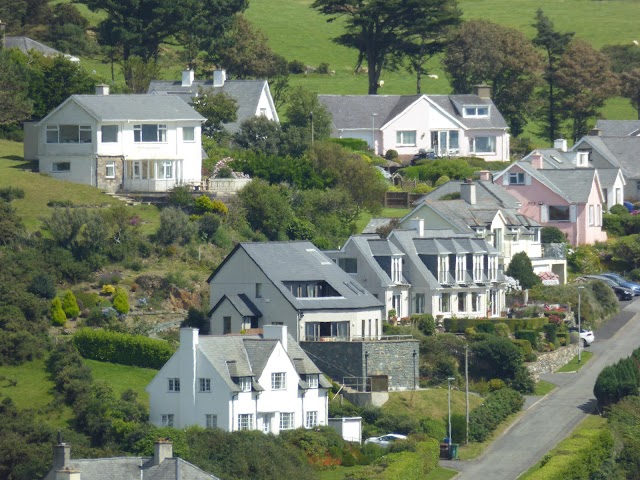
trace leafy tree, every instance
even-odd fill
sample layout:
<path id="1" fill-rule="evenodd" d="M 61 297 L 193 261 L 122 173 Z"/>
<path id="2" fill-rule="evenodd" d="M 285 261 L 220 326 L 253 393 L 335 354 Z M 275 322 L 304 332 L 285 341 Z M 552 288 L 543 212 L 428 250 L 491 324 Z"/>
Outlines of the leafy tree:
<path id="1" fill-rule="evenodd" d="M 330 136 L 332 128 L 332 120 L 331 115 L 325 106 L 320 103 L 318 99 L 317 93 L 309 91 L 303 87 L 295 87 L 290 94 L 286 115 L 288 120 L 287 127 L 295 126 L 304 129 L 308 132 L 308 138 L 311 138 L 311 123 L 313 120 L 313 134 L 316 141 L 328 138 Z"/>
<path id="2" fill-rule="evenodd" d="M 128 313 L 130 308 L 127 294 L 125 290 L 121 288 L 117 288 L 113 300 L 113 308 L 120 314 L 124 314 Z"/>
<path id="3" fill-rule="evenodd" d="M 572 138 L 575 142 L 581 137 L 586 134 L 589 128 L 589 120 L 597 116 L 605 101 L 615 93 L 617 85 L 616 79 L 610 70 L 610 65 L 606 56 L 595 50 L 587 42 L 580 40 L 575 40 L 569 46 L 562 57 L 555 76 L 555 82 L 560 92 L 562 109 L 560 113 L 562 118 L 572 122 Z"/>
<path id="4" fill-rule="evenodd" d="M 550 226 L 546 226 L 541 229 L 541 243 L 545 244 L 554 243 L 566 243 L 566 236 L 561 230 L 556 227 Z"/>
<path id="5" fill-rule="evenodd" d="M 622 96 L 628 99 L 633 107 L 636 111 L 640 121 L 640 67 L 627 72 L 622 73 L 620 77 L 621 91 Z"/>
<path id="6" fill-rule="evenodd" d="M 524 289 L 530 289 L 535 285 L 541 283 L 540 278 L 534 273 L 531 261 L 526 252 L 519 252 L 513 256 L 505 274 L 519 280 L 520 286 Z"/>
<path id="7" fill-rule="evenodd" d="M 238 131 L 234 135 L 233 140 L 238 147 L 268 155 L 276 156 L 279 154 L 282 134 L 282 130 L 279 123 L 269 119 L 264 116 L 254 116 L 242 122 Z"/>
<path id="8" fill-rule="evenodd" d="M 358 51 L 356 71 L 366 62 L 368 70 L 368 94 L 377 94 L 381 74 L 384 69 L 395 70 L 399 68 L 402 58 L 411 53 L 417 56 L 420 52 L 415 50 L 415 36 L 421 25 L 430 33 L 422 32 L 423 39 L 417 41 L 423 42 L 423 47 L 434 51 L 441 47 L 438 42 L 443 28 L 451 24 L 452 11 L 456 6 L 455 1 L 445 2 L 438 0 L 315 0 L 311 7 L 328 16 L 328 23 L 340 18 L 344 19 L 345 33 L 335 38 L 334 42 Z"/>
<path id="9" fill-rule="evenodd" d="M 54 326 L 65 326 L 67 318 L 64 311 L 62 308 L 62 304 L 59 298 L 55 297 L 52 301 L 50 307 L 50 315 L 51 321 Z"/>
<path id="10" fill-rule="evenodd" d="M 209 333 L 209 319 L 205 313 L 195 308 L 189 307 L 187 314 L 187 318 L 182 322 L 181 327 L 190 327 L 199 329 L 199 333 L 204 335 Z"/>
<path id="11" fill-rule="evenodd" d="M 617 239 L 613 245 L 612 251 L 616 257 L 634 268 L 638 268 L 640 265 L 640 235 L 636 234 Z"/>
<path id="12" fill-rule="evenodd" d="M 8 49 L 0 50 L 0 125 L 14 124 L 29 118 L 33 110 L 33 104 L 28 95 L 27 68 L 16 61 Z"/>
<path id="13" fill-rule="evenodd" d="M 56 295 L 56 288 L 53 280 L 50 275 L 44 274 L 36 274 L 33 278 L 28 288 L 29 292 L 42 298 L 49 299 L 53 299 Z"/>
<path id="14" fill-rule="evenodd" d="M 210 90 L 201 89 L 198 96 L 193 99 L 193 106 L 196 111 L 206 118 L 206 122 L 203 125 L 203 133 L 209 136 L 214 137 L 219 136 L 224 129 L 223 124 L 233 122 L 237 119 L 237 110 L 238 108 L 237 101 L 229 95 L 223 92 L 214 93 Z"/>
<path id="15" fill-rule="evenodd" d="M 21 218 L 17 213 L 14 207 L 8 202 L 0 200 L 0 245 L 9 245 L 18 242 L 23 236 L 26 231 Z"/>
<path id="16" fill-rule="evenodd" d="M 514 344 L 510 339 L 491 335 L 487 335 L 483 340 L 471 343 L 470 347 L 472 360 L 469 366 L 471 374 L 476 378 L 482 378 L 487 379 L 498 378 L 504 381 L 508 384 L 512 380 L 517 378 L 524 364 L 524 358 L 521 349 Z"/>
<path id="17" fill-rule="evenodd" d="M 559 130 L 559 121 L 557 111 L 559 108 L 559 100 L 555 88 L 556 72 L 561 58 L 573 38 L 574 32 L 561 33 L 554 30 L 553 22 L 543 13 L 542 9 L 538 9 L 536 13 L 536 21 L 534 27 L 537 33 L 533 40 L 533 44 L 545 52 L 546 65 L 543 77 L 546 83 L 548 88 L 544 96 L 544 105 L 542 108 L 541 122 L 543 125 L 543 135 L 551 142 L 558 138 Z"/>
<path id="18" fill-rule="evenodd" d="M 150 81 L 160 76 L 160 66 L 156 61 L 145 59 L 137 55 L 131 55 L 122 62 L 122 72 L 124 76 L 127 87 L 134 93 L 144 93 L 147 91 Z"/>
<path id="19" fill-rule="evenodd" d="M 238 194 L 240 200 L 247 213 L 246 214 L 247 220 L 252 228 L 261 232 L 271 240 L 282 240 L 287 238 L 286 231 L 293 219 L 293 212 L 289 200 L 286 195 L 286 190 L 282 187 L 270 185 L 265 180 L 255 179 L 245 186 Z"/>
<path id="20" fill-rule="evenodd" d="M 72 319 L 77 317 L 81 313 L 75 296 L 71 290 L 67 290 L 65 293 L 61 303 L 62 308 L 65 314 L 66 318 Z"/>
<path id="21" fill-rule="evenodd" d="M 196 232 L 197 226 L 189 221 L 189 216 L 181 210 L 173 207 L 169 207 L 162 210 L 160 214 L 160 225 L 158 230 L 155 235 L 158 242 L 165 245 L 170 245 L 177 242 L 188 243 Z"/>
<path id="22" fill-rule="evenodd" d="M 443 66 L 455 93 L 465 94 L 471 92 L 473 85 L 485 83 L 492 87 L 492 98 L 498 109 L 506 120 L 514 137 L 521 134 L 527 122 L 527 118 L 532 110 L 532 97 L 538 80 L 537 76 L 542 67 L 541 59 L 529 40 L 520 31 L 502 26 L 486 20 L 471 20 L 463 24 L 453 36 L 446 48 L 443 60 Z"/>
<path id="23" fill-rule="evenodd" d="M 46 37 L 49 43 L 55 48 L 62 52 L 77 54 L 90 54 L 95 52 L 98 46 L 96 42 L 90 39 L 86 32 L 89 26 L 89 21 L 83 16 L 75 5 L 68 3 L 58 4 L 53 7 L 53 14 L 49 22 L 49 26 Z"/>
<path id="24" fill-rule="evenodd" d="M 610 62 L 612 71 L 617 74 L 630 71 L 640 67 L 640 48 L 636 45 L 632 43 L 621 45 L 606 45 L 602 47 L 601 52 L 607 56 Z"/>

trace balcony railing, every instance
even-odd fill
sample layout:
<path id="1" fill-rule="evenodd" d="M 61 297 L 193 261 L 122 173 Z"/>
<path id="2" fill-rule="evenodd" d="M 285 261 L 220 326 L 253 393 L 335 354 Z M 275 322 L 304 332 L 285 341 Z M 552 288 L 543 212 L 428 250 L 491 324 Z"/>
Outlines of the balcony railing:
<path id="1" fill-rule="evenodd" d="M 562 243 L 548 243 L 546 244 L 542 244 L 542 258 L 566 259 L 566 245 Z"/>

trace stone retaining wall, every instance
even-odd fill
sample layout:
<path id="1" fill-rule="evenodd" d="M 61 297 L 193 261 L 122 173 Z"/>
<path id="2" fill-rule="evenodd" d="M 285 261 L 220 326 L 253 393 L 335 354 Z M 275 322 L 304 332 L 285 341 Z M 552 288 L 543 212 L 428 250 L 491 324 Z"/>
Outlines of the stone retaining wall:
<path id="1" fill-rule="evenodd" d="M 540 353 L 539 352 L 537 361 L 527 364 L 528 369 L 536 381 L 538 381 L 540 374 L 553 372 L 570 361 L 577 353 L 577 345 L 572 345 L 568 347 L 562 347 L 552 352 Z"/>

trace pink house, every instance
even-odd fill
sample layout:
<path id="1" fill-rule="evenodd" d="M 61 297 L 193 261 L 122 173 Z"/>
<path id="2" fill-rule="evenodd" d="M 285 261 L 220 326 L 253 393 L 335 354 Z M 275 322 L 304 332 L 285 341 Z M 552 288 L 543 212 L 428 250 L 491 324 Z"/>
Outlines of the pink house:
<path id="1" fill-rule="evenodd" d="M 542 155 L 535 151 L 530 157 L 530 163 L 522 162 L 514 163 L 494 177 L 494 182 L 501 185 L 520 202 L 519 212 L 535 220 L 545 226 L 555 226 L 565 233 L 569 242 L 573 245 L 590 244 L 607 240 L 607 234 L 602 228 L 602 218 L 604 198 L 597 169 L 579 169 L 563 170 L 543 168 Z"/>

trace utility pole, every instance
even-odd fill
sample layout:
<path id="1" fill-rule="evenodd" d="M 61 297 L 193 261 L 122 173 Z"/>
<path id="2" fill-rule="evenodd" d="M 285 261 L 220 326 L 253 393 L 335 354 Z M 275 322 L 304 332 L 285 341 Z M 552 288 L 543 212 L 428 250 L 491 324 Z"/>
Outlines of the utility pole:
<path id="1" fill-rule="evenodd" d="M 468 365 L 468 344 L 465 344 L 465 380 L 466 386 L 465 384 L 466 398 L 466 435 L 465 444 L 469 444 L 469 416 L 470 412 L 469 403 L 469 388 Z"/>

